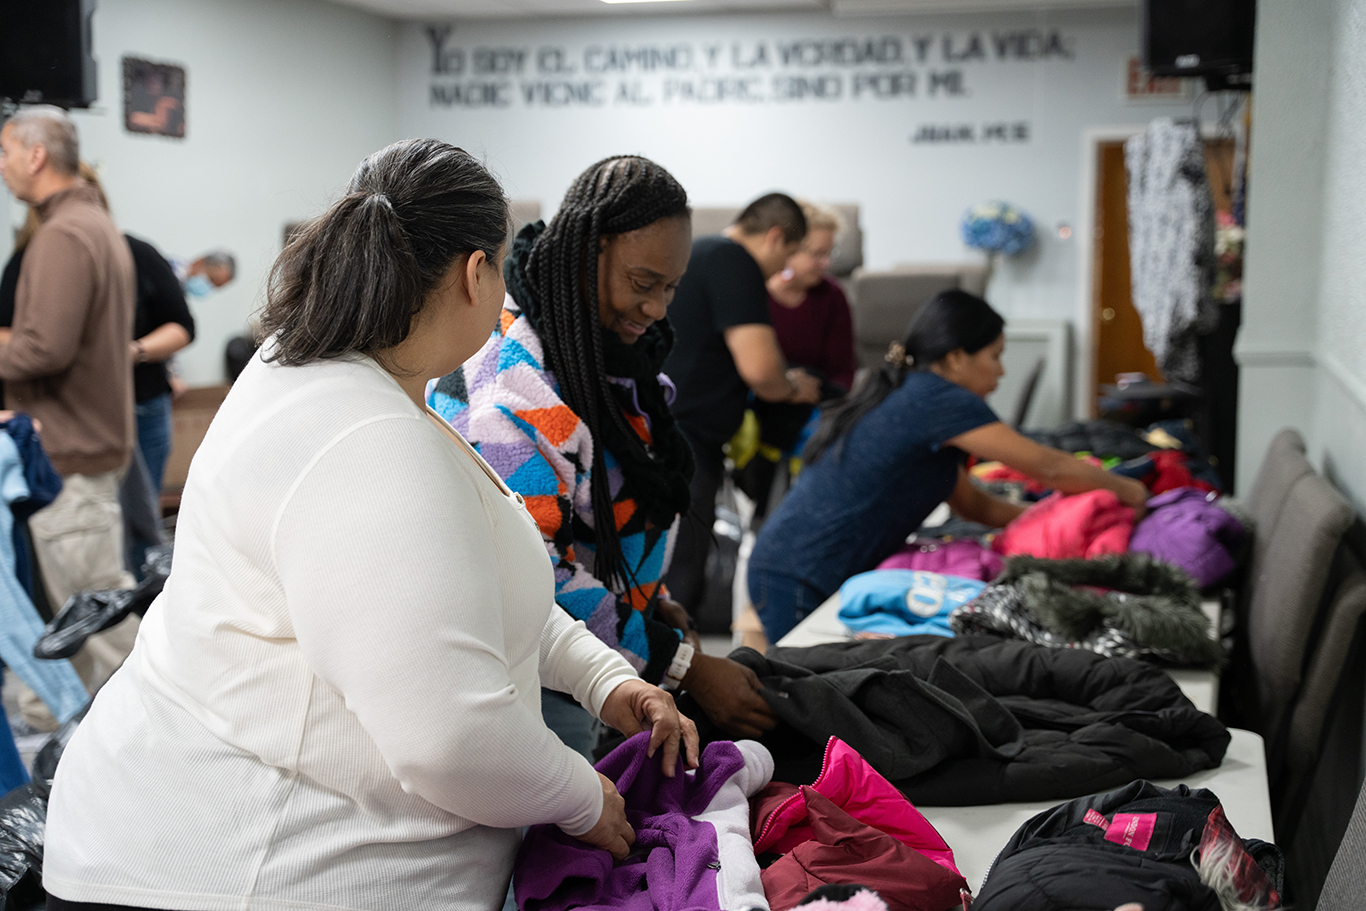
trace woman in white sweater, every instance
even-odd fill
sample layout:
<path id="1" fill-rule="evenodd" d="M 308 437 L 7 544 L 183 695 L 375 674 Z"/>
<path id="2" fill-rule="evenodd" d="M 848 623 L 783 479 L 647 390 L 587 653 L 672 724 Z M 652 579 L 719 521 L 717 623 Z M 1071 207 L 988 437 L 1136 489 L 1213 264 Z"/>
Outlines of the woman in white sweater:
<path id="1" fill-rule="evenodd" d="M 487 340 L 503 304 L 502 253 L 508 206 L 498 183 L 465 152 L 433 139 L 398 142 L 362 162 L 346 194 L 284 251 L 272 274 L 263 326 L 271 338 L 234 385 L 192 463 L 179 517 L 173 570 L 125 665 L 103 689 L 64 754 L 50 802 L 44 880 L 51 908 L 262 909 L 493 909 L 503 900 L 521 825 L 557 822 L 566 833 L 624 856 L 634 838 L 615 788 L 544 727 L 539 709 L 541 685 L 568 693 L 602 720 L 629 734 L 648 727 L 667 773 L 697 760 L 696 730 L 664 692 L 639 680 L 626 662 L 553 604 L 553 578 L 535 521 L 487 464 L 422 402 L 425 382 L 454 370 Z"/>

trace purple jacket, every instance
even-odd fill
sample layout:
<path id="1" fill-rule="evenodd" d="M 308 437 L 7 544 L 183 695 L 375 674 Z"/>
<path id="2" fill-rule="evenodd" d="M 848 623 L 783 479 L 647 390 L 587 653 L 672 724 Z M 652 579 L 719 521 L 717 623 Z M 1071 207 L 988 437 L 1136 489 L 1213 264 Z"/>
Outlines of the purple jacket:
<path id="1" fill-rule="evenodd" d="M 647 758 L 649 731 L 633 736 L 596 765 L 598 771 L 614 781 L 625 801 L 627 818 L 636 833 L 636 843 L 627 859 L 616 864 L 608 852 L 572 838 L 551 824 L 530 827 L 514 867 L 514 892 L 521 911 L 568 911 L 575 908 L 607 911 L 715 911 L 767 907 L 750 836 L 749 797 L 769 783 L 773 768 L 772 756 L 754 741 L 717 741 L 704 748 L 698 770 L 684 774 L 681 762 L 675 778 L 663 776 L 659 755 Z"/>
<path id="2" fill-rule="evenodd" d="M 1234 555 L 1245 535 L 1242 523 L 1212 501 L 1218 496 L 1193 488 L 1180 488 L 1155 496 L 1147 502 L 1150 512 L 1134 529 L 1129 550 L 1149 553 L 1156 558 L 1184 569 L 1205 589 L 1224 581 L 1236 567 Z"/>

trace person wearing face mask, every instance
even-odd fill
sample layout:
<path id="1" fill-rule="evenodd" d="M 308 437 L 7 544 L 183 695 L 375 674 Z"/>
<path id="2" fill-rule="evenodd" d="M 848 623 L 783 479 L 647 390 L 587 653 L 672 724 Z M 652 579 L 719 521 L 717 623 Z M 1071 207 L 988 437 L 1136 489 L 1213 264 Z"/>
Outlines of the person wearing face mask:
<path id="1" fill-rule="evenodd" d="M 703 654 L 686 614 L 661 581 L 689 500 L 694 457 L 670 410 L 673 388 L 660 369 L 675 339 L 666 315 L 690 260 L 690 226 L 687 194 L 668 171 L 646 158 L 619 155 L 596 163 L 574 181 L 552 222 L 527 225 L 514 240 L 505 268 L 508 295 L 497 331 L 474 358 L 430 387 L 427 401 L 479 450 L 511 488 L 523 496 L 539 527 L 554 568 L 558 604 L 626 658 L 646 681 L 689 692 L 712 720 L 735 737 L 757 737 L 776 723 L 753 674 L 735 662 Z M 559 694 L 546 691 L 541 699 L 546 721 L 565 743 L 588 754 L 598 740 L 592 717 Z"/>
<path id="2" fill-rule="evenodd" d="M 172 264 L 186 294 L 193 298 L 201 299 L 235 279 L 235 259 L 233 255 L 223 250 L 214 250 L 192 261 L 173 260 Z"/>
<path id="3" fill-rule="evenodd" d="M 989 495 L 971 483 L 965 464 L 967 454 L 1004 463 L 1066 494 L 1108 488 L 1128 507 L 1142 508 L 1149 493 L 1139 481 L 1113 474 L 1028 439 L 1001 422 L 984 400 L 1005 373 L 1000 360 L 1005 345 L 1003 319 L 982 298 L 954 289 L 936 294 L 918 311 L 902 340 L 892 343 L 880 368 L 870 373 L 845 401 L 826 410 L 803 455 L 806 464 L 796 483 L 759 532 L 747 567 L 749 593 L 770 642 L 776 642 L 852 575 L 869 570 L 901 546 L 937 505 L 946 500 L 957 516 L 1001 528 L 1023 512 L 1024 507 Z"/>
<path id="4" fill-rule="evenodd" d="M 192 261 L 175 258 L 169 260 L 185 294 L 191 299 L 202 300 L 235 279 L 236 264 L 233 255 L 223 250 L 214 250 Z M 188 385 L 181 375 L 179 366 L 173 356 L 174 349 L 166 355 L 163 365 L 169 386 L 170 398 L 177 398 L 188 389 Z M 170 407 L 168 399 L 166 405 L 166 446 L 169 454 Z M 142 432 L 144 409 L 140 405 L 138 413 L 140 439 Z M 161 485 L 160 477 L 154 475 L 159 490 Z"/>

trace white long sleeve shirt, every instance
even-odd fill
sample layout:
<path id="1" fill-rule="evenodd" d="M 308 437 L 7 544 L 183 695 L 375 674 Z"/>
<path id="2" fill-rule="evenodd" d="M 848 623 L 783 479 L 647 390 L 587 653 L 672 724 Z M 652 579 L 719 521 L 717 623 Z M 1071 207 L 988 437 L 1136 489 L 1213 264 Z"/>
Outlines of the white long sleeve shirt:
<path id="1" fill-rule="evenodd" d="M 553 821 L 575 835 L 590 829 L 601 813 L 601 785 L 591 766 L 546 728 L 539 713 L 540 685 L 570 693 L 596 715 L 613 687 L 634 675 L 628 664 L 553 604 L 553 572 L 533 518 L 472 449 L 444 431 L 374 361 L 358 355 L 297 368 L 253 361 L 234 385 L 193 460 L 179 515 L 173 570 L 142 625 L 133 654 L 100 694 L 63 755 L 49 806 L 44 884 L 66 900 L 180 909 L 493 909 L 502 901 L 517 843 L 516 826 Z"/>

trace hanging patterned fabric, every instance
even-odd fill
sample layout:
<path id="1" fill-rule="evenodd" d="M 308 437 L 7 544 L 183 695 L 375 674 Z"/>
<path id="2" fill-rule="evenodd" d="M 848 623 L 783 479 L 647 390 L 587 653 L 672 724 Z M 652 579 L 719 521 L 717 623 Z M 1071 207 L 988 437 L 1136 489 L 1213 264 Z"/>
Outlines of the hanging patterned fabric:
<path id="1" fill-rule="evenodd" d="M 1189 382 L 1199 381 L 1200 369 L 1196 338 L 1216 326 L 1219 312 L 1211 294 L 1214 278 L 1214 207 L 1205 167 L 1203 143 L 1195 123 L 1176 123 L 1170 118 L 1157 118 L 1142 133 L 1127 140 L 1124 146 L 1128 185 L 1127 197 L 1132 301 L 1142 321 L 1145 344 L 1168 379 Z"/>

